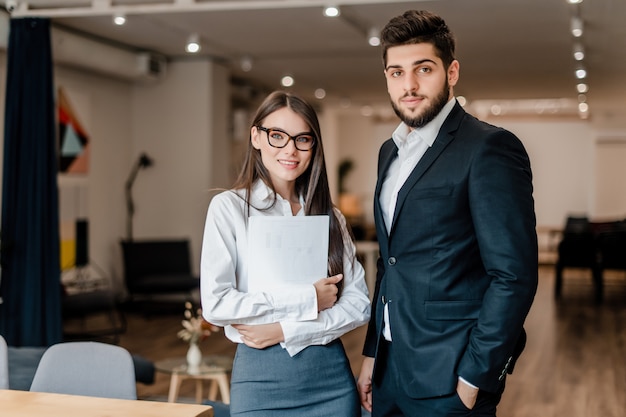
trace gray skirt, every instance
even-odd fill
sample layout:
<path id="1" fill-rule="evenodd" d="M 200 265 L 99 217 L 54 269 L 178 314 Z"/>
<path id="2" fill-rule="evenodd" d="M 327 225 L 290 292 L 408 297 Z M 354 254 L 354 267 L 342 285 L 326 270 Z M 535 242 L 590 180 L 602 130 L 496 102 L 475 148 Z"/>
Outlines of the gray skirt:
<path id="1" fill-rule="evenodd" d="M 253 416 L 326 417 L 330 416 L 345 417 L 353 417 L 360 416 L 360 407 L 354 379 L 342 342 L 338 339 L 325 346 L 311 346 L 292 357 L 279 345 L 260 350 L 239 343 L 235 356 L 231 381 L 231 416 Z"/>

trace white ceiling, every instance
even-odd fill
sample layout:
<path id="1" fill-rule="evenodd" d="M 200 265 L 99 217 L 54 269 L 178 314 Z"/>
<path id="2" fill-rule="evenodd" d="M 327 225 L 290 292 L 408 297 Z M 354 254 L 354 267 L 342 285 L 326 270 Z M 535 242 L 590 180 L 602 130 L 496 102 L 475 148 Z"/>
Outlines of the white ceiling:
<path id="1" fill-rule="evenodd" d="M 593 122 L 601 127 L 626 128 L 626 0 L 587 0 L 576 6 L 568 4 L 567 0 L 464 0 L 408 1 L 337 0 L 343 14 L 337 19 L 322 16 L 322 5 L 328 1 L 299 0 L 17 0 L 18 6 L 13 16 L 42 15 L 51 17 L 55 25 L 94 36 L 134 50 L 149 51 L 165 55 L 169 60 L 192 59 L 183 50 L 189 34 L 199 33 L 202 44 L 200 55 L 210 56 L 231 67 L 234 74 L 271 89 L 278 88 L 281 76 L 287 73 L 295 77 L 294 91 L 310 96 L 319 86 L 327 91 L 327 100 L 347 98 L 355 105 L 387 103 L 387 99 L 379 48 L 368 46 L 365 34 L 370 27 L 380 28 L 391 18 L 411 8 L 432 10 L 442 15 L 457 37 L 457 56 L 461 64 L 461 80 L 454 92 L 472 102 L 476 100 L 562 99 L 578 100 L 574 72 L 577 62 L 571 57 L 575 40 L 570 33 L 570 18 L 577 12 L 584 21 L 584 34 L 580 41 L 585 47 L 589 89 L 587 96 Z M 116 11 L 126 11 L 127 23 L 123 26 L 113 26 L 111 16 Z M 244 55 L 253 58 L 252 71 L 243 72 L 238 64 Z"/>

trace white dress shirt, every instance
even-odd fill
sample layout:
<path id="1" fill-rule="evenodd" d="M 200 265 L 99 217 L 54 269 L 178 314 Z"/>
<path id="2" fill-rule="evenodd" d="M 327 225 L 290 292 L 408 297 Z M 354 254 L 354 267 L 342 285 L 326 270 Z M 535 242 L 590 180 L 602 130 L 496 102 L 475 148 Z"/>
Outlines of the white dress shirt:
<path id="1" fill-rule="evenodd" d="M 251 205 L 248 214 L 243 190 L 229 190 L 214 196 L 208 209 L 204 232 L 201 260 L 201 296 L 204 318 L 211 323 L 225 327 L 225 334 L 232 342 L 241 343 L 240 334 L 230 324 L 266 324 L 280 322 L 285 339 L 281 345 L 293 356 L 310 345 L 325 345 L 349 331 L 369 321 L 370 304 L 363 268 L 355 256 L 355 247 L 349 237 L 344 216 L 336 209 L 344 235 L 343 288 L 341 296 L 333 307 L 318 313 L 316 293 L 313 285 L 288 286 L 280 290 L 249 293 L 237 289 L 247 287 L 247 261 L 248 255 L 247 232 L 247 216 L 292 216 L 290 203 L 278 194 L 275 206 L 266 210 L 259 210 L 270 206 L 275 194 L 260 180 L 254 184 L 250 198 Z M 296 215 L 304 215 L 302 208 Z"/>
<path id="2" fill-rule="evenodd" d="M 450 100 L 433 120 L 421 128 L 410 129 L 403 121 L 392 134 L 392 138 L 398 148 L 398 156 L 391 162 L 382 185 L 379 199 L 383 218 L 388 235 L 391 230 L 398 193 L 425 153 L 433 144 L 443 123 L 455 105 L 456 99 Z M 392 341 L 391 329 L 389 323 L 389 313 L 388 308 L 386 304 L 384 310 L 384 322 L 383 335 L 386 340 Z"/>

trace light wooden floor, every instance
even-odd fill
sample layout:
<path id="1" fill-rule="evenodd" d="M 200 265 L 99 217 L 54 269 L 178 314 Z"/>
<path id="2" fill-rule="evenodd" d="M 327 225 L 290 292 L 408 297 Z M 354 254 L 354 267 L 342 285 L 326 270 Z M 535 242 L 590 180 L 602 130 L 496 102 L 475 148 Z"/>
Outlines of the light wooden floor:
<path id="1" fill-rule="evenodd" d="M 601 306 L 594 305 L 592 298 L 593 290 L 588 272 L 566 269 L 562 299 L 557 302 L 553 299 L 553 266 L 541 266 L 540 271 L 540 285 L 535 301 L 527 320 L 528 344 L 516 367 L 515 373 L 508 378 L 506 390 L 498 412 L 499 417 L 626 417 L 626 274 L 616 272 L 606 277 L 606 302 Z M 179 313 L 159 314 L 148 319 L 138 314 L 128 314 L 128 330 L 119 343 L 131 352 L 153 360 L 186 354 L 187 345 L 176 337 L 183 311 L 182 305 Z M 344 336 L 343 340 L 354 370 L 357 373 L 361 362 L 361 346 L 365 330 L 364 326 Z M 170 378 L 166 375 L 158 374 L 154 385 L 137 385 L 140 398 L 166 398 Z M 205 354 L 234 354 L 234 346 L 219 332 L 203 342 L 202 349 Z M 187 382 L 182 385 L 181 396 L 194 397 L 194 383 Z"/>

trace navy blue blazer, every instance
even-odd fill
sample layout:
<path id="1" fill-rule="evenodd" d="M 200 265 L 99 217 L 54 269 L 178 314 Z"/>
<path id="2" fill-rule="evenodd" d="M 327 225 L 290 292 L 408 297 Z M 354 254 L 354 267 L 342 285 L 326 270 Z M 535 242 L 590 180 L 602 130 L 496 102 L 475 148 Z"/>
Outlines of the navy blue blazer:
<path id="1" fill-rule="evenodd" d="M 374 212 L 380 252 L 372 313 L 364 348 L 365 356 L 375 357 L 381 335 L 383 302 L 388 302 L 394 350 L 405 363 L 399 371 L 401 384 L 412 398 L 426 398 L 454 393 L 459 375 L 483 390 L 494 392 L 500 391 L 505 376 L 523 349 L 525 338 L 523 325 L 537 289 L 538 255 L 530 161 L 522 144 L 512 133 L 480 121 L 469 114 L 457 103 L 443 124 L 432 147 L 428 149 L 399 192 L 391 230 L 388 235 L 382 216 L 379 200 L 382 182 L 391 162 L 397 156 L 397 147 L 391 138 L 383 144 L 379 152 L 378 177 L 374 200 Z"/>

